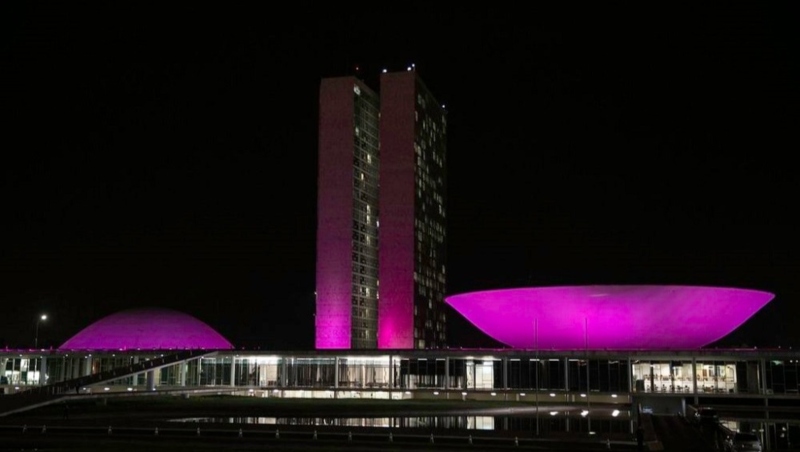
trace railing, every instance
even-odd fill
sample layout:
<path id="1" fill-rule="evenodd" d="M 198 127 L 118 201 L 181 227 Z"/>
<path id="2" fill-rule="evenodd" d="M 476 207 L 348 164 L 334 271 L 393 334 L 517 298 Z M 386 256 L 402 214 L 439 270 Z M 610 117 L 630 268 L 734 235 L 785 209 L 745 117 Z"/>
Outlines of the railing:
<path id="1" fill-rule="evenodd" d="M 5 438 L 18 440 L 22 438 L 40 441 L 45 437 L 63 442 L 91 436 L 95 438 L 134 438 L 138 441 L 148 441 L 152 444 L 173 441 L 178 437 L 187 442 L 196 441 L 219 441 L 229 447 L 233 444 L 254 443 L 260 447 L 266 444 L 274 446 L 281 444 L 291 444 L 293 449 L 302 445 L 304 449 L 318 443 L 321 447 L 366 446 L 404 446 L 418 450 L 435 450 L 443 448 L 469 449 L 517 447 L 551 447 L 555 444 L 570 444 L 594 450 L 611 448 L 631 450 L 636 443 L 631 440 L 590 437 L 582 438 L 574 435 L 569 438 L 532 438 L 528 436 L 514 436 L 510 434 L 494 435 L 482 432 L 453 434 L 443 432 L 419 433 L 404 431 L 375 432 L 362 429 L 299 428 L 295 426 L 284 428 L 221 427 L 204 425 L 187 427 L 183 426 L 168 426 L 140 427 L 120 425 L 86 426 L 68 425 L 55 423 L 51 425 L 40 424 L 22 425 L 0 425 L 0 430 Z"/>

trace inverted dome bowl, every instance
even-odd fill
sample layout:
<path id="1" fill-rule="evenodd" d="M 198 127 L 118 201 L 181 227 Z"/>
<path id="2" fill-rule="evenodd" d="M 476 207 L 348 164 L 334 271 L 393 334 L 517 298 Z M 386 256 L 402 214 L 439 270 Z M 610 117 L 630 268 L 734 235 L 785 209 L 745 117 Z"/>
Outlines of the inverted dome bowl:
<path id="1" fill-rule="evenodd" d="M 478 328 L 496 340 L 513 348 L 568 349 L 695 349 L 716 341 L 734 330 L 775 297 L 772 293 L 746 289 L 691 286 L 651 285 L 591 285 L 508 289 L 465 293 L 446 297 L 445 301 Z"/>
<path id="2" fill-rule="evenodd" d="M 122 311 L 103 318 L 93 323 L 65 342 L 59 349 L 65 350 L 122 349 L 140 349 L 149 350 L 172 349 L 233 349 L 232 344 L 207 324 L 190 315 L 170 309 L 150 309 L 146 308 Z"/>

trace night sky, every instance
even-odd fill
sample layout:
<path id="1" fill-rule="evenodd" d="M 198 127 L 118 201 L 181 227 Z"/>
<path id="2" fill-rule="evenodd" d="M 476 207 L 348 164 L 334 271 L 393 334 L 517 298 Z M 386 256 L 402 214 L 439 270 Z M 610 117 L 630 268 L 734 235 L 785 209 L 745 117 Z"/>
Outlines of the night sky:
<path id="1" fill-rule="evenodd" d="M 800 346 L 800 220 L 796 220 L 800 185 L 796 176 L 799 87 L 797 17 L 789 2 L 754 2 L 739 7 L 716 3 L 712 9 L 613 7 L 548 10 L 527 3 L 524 9 L 429 9 L 429 2 L 362 10 L 347 2 L 325 10 L 306 2 L 249 8 L 228 2 L 209 7 L 139 2 L 84 3 L 4 2 L 0 11 L 0 100 L 3 110 L 0 174 L 0 347 L 31 347 L 38 314 L 50 315 L 39 331 L 39 345 L 56 347 L 90 323 L 122 309 L 145 306 L 175 308 L 209 323 L 238 347 L 281 350 L 313 348 L 315 264 L 318 89 L 322 77 L 358 74 L 374 87 L 381 69 L 403 70 L 413 62 L 421 78 L 448 111 L 448 293 L 526 286 L 589 284 L 678 284 L 744 287 L 774 292 L 777 298 L 717 346 Z M 449 320 L 450 346 L 487 346 L 493 343 L 451 310 Z"/>

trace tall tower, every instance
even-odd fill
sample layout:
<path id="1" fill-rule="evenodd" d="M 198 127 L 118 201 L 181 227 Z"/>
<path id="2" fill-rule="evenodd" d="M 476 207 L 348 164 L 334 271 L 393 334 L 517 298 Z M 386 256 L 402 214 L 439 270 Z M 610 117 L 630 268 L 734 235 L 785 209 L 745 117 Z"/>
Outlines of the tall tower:
<path id="1" fill-rule="evenodd" d="M 444 306 L 446 275 L 446 171 L 446 117 L 444 108 L 438 103 L 414 71 L 382 74 L 380 84 L 381 106 L 380 136 L 381 140 L 380 201 L 381 216 L 380 231 L 381 246 L 379 256 L 380 295 L 378 329 L 378 347 L 387 349 L 434 348 L 443 346 L 446 341 L 446 322 Z"/>
<path id="2" fill-rule="evenodd" d="M 445 112 L 413 71 L 381 74 L 380 97 L 354 76 L 323 79 L 320 90 L 316 307 L 315 321 L 317 349 L 371 348 L 394 349 L 432 348 L 443 346 L 446 341 L 446 323 L 444 307 L 446 264 L 445 198 L 446 130 Z"/>
<path id="3" fill-rule="evenodd" d="M 379 125 L 379 99 L 374 92 L 353 76 L 323 79 L 320 86 L 318 198 L 316 284 L 315 342 L 318 349 L 377 348 L 378 284 L 378 227 Z"/>

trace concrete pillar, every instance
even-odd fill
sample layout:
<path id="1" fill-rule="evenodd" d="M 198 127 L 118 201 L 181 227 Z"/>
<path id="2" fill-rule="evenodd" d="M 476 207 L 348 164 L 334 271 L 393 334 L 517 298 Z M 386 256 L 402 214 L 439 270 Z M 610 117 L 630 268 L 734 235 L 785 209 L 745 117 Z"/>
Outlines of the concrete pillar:
<path id="1" fill-rule="evenodd" d="M 155 391 L 156 387 L 156 385 L 155 370 L 148 370 L 146 373 L 146 387 L 148 391 Z"/>
<path id="2" fill-rule="evenodd" d="M 281 369 L 281 384 L 279 385 L 282 389 L 288 387 L 288 367 L 287 362 L 288 358 L 282 358 L 280 362 Z"/>
<path id="3" fill-rule="evenodd" d="M 178 365 L 179 373 L 179 384 L 182 388 L 186 386 L 187 375 L 188 371 L 188 362 L 183 362 Z"/>
<path id="4" fill-rule="evenodd" d="M 59 382 L 64 381 L 66 378 L 66 371 L 67 359 L 64 357 L 62 357 L 62 363 L 58 379 Z M 0 370 L 2 370 L 6 368 L 4 366 L 0 366 Z"/>
<path id="5" fill-rule="evenodd" d="M 587 411 L 590 407 L 591 392 L 590 379 L 590 369 L 591 363 L 587 352 L 586 361 L 586 387 L 587 385 L 586 391 L 587 401 L 586 399 L 587 407 Z M 591 431 L 591 422 L 590 415 L 587 415 L 587 419 L 588 427 L 589 431 Z"/>
<path id="6" fill-rule="evenodd" d="M 236 384 L 236 361 L 235 357 L 231 357 L 230 379 L 230 386 L 235 388 Z"/>
<path id="7" fill-rule="evenodd" d="M 504 389 L 508 389 L 508 358 L 503 357 L 505 358 L 502 358 L 502 369 L 503 379 L 502 384 Z"/>
<path id="8" fill-rule="evenodd" d="M 569 358 L 564 358 L 564 385 L 563 387 L 565 391 L 569 391 Z M 588 398 L 588 393 L 587 396 Z"/>
<path id="9" fill-rule="evenodd" d="M 46 378 L 47 370 L 47 358 L 45 357 L 41 357 L 40 359 L 39 372 L 39 377 L 38 384 L 41 385 L 45 385 L 47 382 L 47 376 Z"/>
<path id="10" fill-rule="evenodd" d="M 80 377 L 81 375 L 81 369 L 80 367 L 81 359 L 77 357 L 73 357 L 71 360 L 70 373 L 70 379 L 75 379 Z"/>
<path id="11" fill-rule="evenodd" d="M 337 357 L 335 357 L 334 382 L 334 389 L 338 389 L 339 387 L 339 371 L 340 359 L 337 355 Z"/>
<path id="12" fill-rule="evenodd" d="M 696 358 L 692 357 L 692 379 L 693 385 L 694 403 L 696 407 L 699 403 L 699 399 L 697 389 L 697 367 Z"/>
<path id="13" fill-rule="evenodd" d="M 132 378 L 132 386 L 134 386 L 134 387 L 138 385 L 138 375 L 140 374 L 135 374 L 131 376 Z M 138 365 L 139 361 L 139 357 L 138 356 L 134 356 L 132 360 L 132 364 L 135 366 Z"/>
<path id="14" fill-rule="evenodd" d="M 627 361 L 628 383 L 628 389 L 627 387 L 628 394 L 632 394 L 633 392 L 633 384 L 634 374 L 630 357 L 628 357 Z"/>
<path id="15" fill-rule="evenodd" d="M 81 376 L 88 376 L 92 374 L 92 363 L 93 359 L 90 354 L 89 356 L 85 358 L 83 372 Z"/>
<path id="16" fill-rule="evenodd" d="M 769 420 L 769 409 L 768 388 L 766 376 L 767 375 L 766 368 L 766 360 L 762 358 L 760 361 L 761 373 L 761 386 L 762 390 L 761 392 L 764 399 L 764 412 L 765 420 Z M 769 433 L 767 428 L 767 433 L 764 438 L 769 438 Z M 769 444 L 765 444 L 767 450 L 769 450 Z"/>
<path id="17" fill-rule="evenodd" d="M 449 357 L 445 357 L 445 382 L 444 389 L 446 390 L 450 389 L 450 385 L 449 362 Z"/>
<path id="18" fill-rule="evenodd" d="M 389 357 L 389 374 L 390 372 L 389 379 L 390 380 L 389 385 L 390 389 L 394 389 L 396 386 L 396 370 L 394 364 L 394 358 L 391 354 Z"/>
<path id="19" fill-rule="evenodd" d="M 195 371 L 195 385 L 199 386 L 201 383 L 202 358 L 198 358 L 196 361 L 197 363 Z"/>

